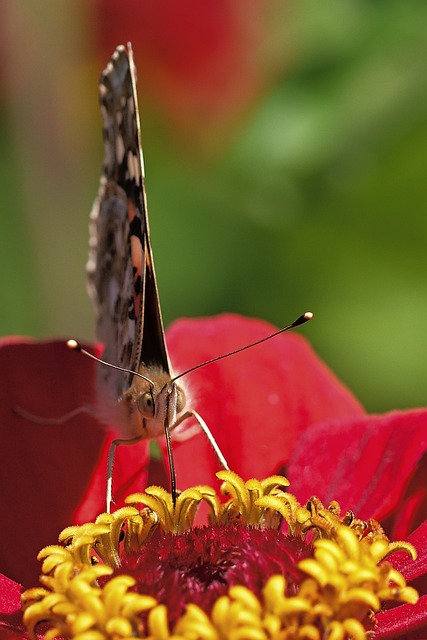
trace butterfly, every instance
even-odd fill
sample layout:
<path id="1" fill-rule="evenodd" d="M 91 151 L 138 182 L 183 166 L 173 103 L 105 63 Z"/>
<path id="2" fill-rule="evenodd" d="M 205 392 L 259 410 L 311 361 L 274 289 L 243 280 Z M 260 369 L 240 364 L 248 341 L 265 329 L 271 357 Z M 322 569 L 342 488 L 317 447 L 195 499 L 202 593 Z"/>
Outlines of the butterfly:
<path id="1" fill-rule="evenodd" d="M 108 512 L 112 499 L 112 479 L 115 448 L 120 444 L 131 444 L 141 440 L 166 435 L 173 499 L 177 498 L 170 432 L 189 417 L 195 418 L 210 441 L 224 467 L 228 466 L 206 424 L 198 413 L 186 407 L 186 394 L 182 385 L 173 380 L 165 337 L 150 238 L 136 83 L 136 73 L 131 44 L 117 47 L 101 76 L 99 84 L 99 100 L 103 124 L 104 160 L 99 190 L 90 215 L 89 259 L 87 265 L 88 290 L 95 307 L 97 319 L 97 337 L 104 345 L 103 360 L 113 366 L 98 365 L 96 412 L 105 423 L 114 425 L 122 437 L 113 442 L 109 457 L 106 501 Z"/>

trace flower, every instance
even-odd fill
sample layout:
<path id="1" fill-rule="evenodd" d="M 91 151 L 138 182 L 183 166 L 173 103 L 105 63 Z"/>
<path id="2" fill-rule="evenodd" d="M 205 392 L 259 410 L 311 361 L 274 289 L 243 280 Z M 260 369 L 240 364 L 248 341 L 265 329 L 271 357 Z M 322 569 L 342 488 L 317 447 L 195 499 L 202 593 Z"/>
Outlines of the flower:
<path id="1" fill-rule="evenodd" d="M 388 531 L 411 532 L 419 522 L 420 527 L 406 538 L 417 547 L 418 559 L 414 564 L 396 555 L 395 563 L 409 580 L 415 580 L 421 594 L 425 594 L 426 548 L 425 499 L 426 495 L 425 470 L 422 459 L 426 443 L 427 410 L 394 413 L 383 416 L 367 416 L 351 394 L 318 359 L 301 336 L 292 334 L 276 338 L 265 344 L 194 372 L 188 376 L 196 408 L 207 421 L 232 467 L 245 478 L 253 476 L 265 477 L 286 466 L 293 492 L 303 502 L 316 493 L 325 504 L 336 497 L 345 511 L 356 504 L 365 518 L 384 519 Z M 18 446 L 8 430 L 2 429 L 2 451 L 15 448 L 15 455 L 5 456 L 2 469 L 3 479 L 16 476 L 16 481 L 4 495 L 8 522 L 1 532 L 3 572 L 27 585 L 35 584 L 32 537 L 37 538 L 38 548 L 53 542 L 59 531 L 72 521 L 71 512 L 78 511 L 80 523 L 88 520 L 87 514 L 103 511 L 105 463 L 96 463 L 108 444 L 91 417 L 83 413 L 62 425 L 35 425 L 14 412 L 17 405 L 37 416 L 60 416 L 79 405 L 91 404 L 94 368 L 91 361 L 66 350 L 61 343 L 38 343 L 17 341 L 2 345 L 3 369 L 11 373 L 3 388 L 2 425 L 10 425 L 20 438 Z M 211 357 L 256 340 L 273 331 L 267 323 L 226 315 L 211 319 L 178 321 L 167 333 L 174 369 L 180 371 Z M 175 447 L 178 488 L 211 483 L 217 463 L 202 436 L 197 436 Z M 118 489 L 125 483 L 127 493 L 143 488 L 152 471 L 147 465 L 147 448 L 144 442 L 140 448 L 127 447 L 117 455 L 115 484 Z M 405 629 L 417 624 L 425 630 L 426 622 L 424 611 L 426 596 L 422 595 L 418 605 L 400 605 L 378 616 L 377 634 L 392 628 L 388 637 L 395 637 Z M 44 485 L 52 492 L 54 508 L 40 499 Z M 114 494 L 120 505 L 120 491 Z"/>
<path id="2" fill-rule="evenodd" d="M 353 638 L 362 640 L 375 625 L 373 615 L 386 600 L 416 604 L 419 595 L 385 559 L 395 551 L 405 552 L 415 558 L 415 550 L 407 543 L 390 543 L 377 522 L 364 523 L 348 513 L 341 517 L 336 502 L 326 508 L 314 498 L 303 508 L 292 495 L 283 490 L 289 484 L 286 478 L 278 476 L 245 482 L 229 470 L 216 474 L 223 481 L 222 492 L 229 498 L 224 504 L 209 486 L 200 486 L 182 491 L 174 506 L 171 495 L 159 487 L 149 487 L 145 493 L 130 495 L 126 501 L 134 506 L 99 516 L 95 523 L 65 529 L 58 539 L 64 544 L 45 547 L 38 556 L 43 562 L 42 588 L 29 589 L 23 594 L 24 620 L 32 635 L 40 622 L 48 622 L 50 627 L 46 637 L 154 638 L 266 638 Z M 196 508 L 203 499 L 210 508 L 210 527 L 192 527 Z M 286 524 L 286 535 L 281 529 L 282 519 Z"/>

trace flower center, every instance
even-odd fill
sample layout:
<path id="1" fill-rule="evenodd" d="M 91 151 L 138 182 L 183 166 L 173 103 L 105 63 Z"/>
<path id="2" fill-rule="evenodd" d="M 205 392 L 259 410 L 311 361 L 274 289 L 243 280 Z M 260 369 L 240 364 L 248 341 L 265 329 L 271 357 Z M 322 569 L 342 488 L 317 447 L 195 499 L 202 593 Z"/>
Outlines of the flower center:
<path id="1" fill-rule="evenodd" d="M 286 579 L 288 597 L 295 594 L 304 574 L 297 567 L 298 561 L 312 556 L 312 545 L 305 542 L 301 537 L 287 536 L 274 529 L 259 529 L 239 524 L 232 524 L 227 526 L 218 525 L 197 527 L 177 535 L 156 531 L 139 552 L 132 553 L 123 558 L 121 566 L 111 577 L 122 574 L 131 575 L 135 580 L 138 593 L 151 595 L 159 602 L 168 605 L 169 620 L 173 625 L 191 601 L 207 613 L 211 611 L 214 603 L 219 597 L 227 594 L 230 586 L 245 584 L 258 598 L 262 598 L 262 590 L 267 579 L 276 574 L 283 575 Z"/>

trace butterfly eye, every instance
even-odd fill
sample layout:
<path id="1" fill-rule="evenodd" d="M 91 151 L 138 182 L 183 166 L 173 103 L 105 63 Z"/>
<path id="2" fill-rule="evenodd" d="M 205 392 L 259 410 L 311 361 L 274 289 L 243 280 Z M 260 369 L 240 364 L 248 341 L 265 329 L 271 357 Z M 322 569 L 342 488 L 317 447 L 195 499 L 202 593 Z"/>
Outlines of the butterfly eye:
<path id="1" fill-rule="evenodd" d="M 154 416 L 155 409 L 155 405 L 154 398 L 151 392 L 145 392 L 138 397 L 137 402 L 137 407 L 139 411 L 144 417 L 149 418 Z"/>
<path id="2" fill-rule="evenodd" d="M 184 391 L 179 387 L 177 387 L 177 394 L 176 409 L 177 413 L 179 413 L 184 409 L 186 402 L 186 397 Z"/>

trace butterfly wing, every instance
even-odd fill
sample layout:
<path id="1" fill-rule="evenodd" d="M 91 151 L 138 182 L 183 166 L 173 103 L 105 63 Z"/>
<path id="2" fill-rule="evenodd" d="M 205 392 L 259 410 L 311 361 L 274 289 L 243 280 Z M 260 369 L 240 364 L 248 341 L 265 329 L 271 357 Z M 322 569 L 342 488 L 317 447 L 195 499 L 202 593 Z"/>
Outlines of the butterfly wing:
<path id="1" fill-rule="evenodd" d="M 97 316 L 97 337 L 105 346 L 103 358 L 112 364 L 137 371 L 141 363 L 153 365 L 169 375 L 170 367 L 166 346 L 149 233 L 136 87 L 136 75 L 131 46 L 117 48 L 101 76 L 99 87 L 99 98 L 103 122 L 104 162 L 99 191 L 91 213 L 89 257 L 87 268 L 89 293 L 95 305 Z M 131 385 L 135 376 L 103 367 L 101 373 L 116 398 L 120 398 Z"/>

